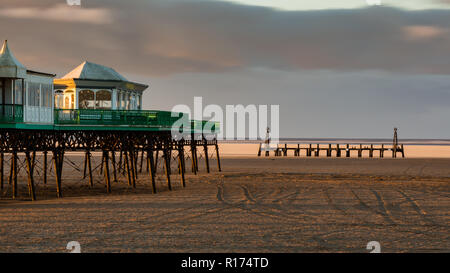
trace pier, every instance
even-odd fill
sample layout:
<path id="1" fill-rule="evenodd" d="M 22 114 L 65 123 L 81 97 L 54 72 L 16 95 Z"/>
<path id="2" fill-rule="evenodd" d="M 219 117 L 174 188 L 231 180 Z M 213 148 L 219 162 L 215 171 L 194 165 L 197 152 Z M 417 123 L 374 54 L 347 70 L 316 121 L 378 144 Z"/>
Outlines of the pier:
<path id="1" fill-rule="evenodd" d="M 405 158 L 405 152 L 404 145 L 398 143 L 398 128 L 394 128 L 394 133 L 392 145 L 382 144 L 306 144 L 299 144 L 301 143 L 294 144 L 282 143 L 272 147 L 269 134 L 270 130 L 268 128 L 265 142 L 259 145 L 258 154 L 259 158 L 264 150 L 266 157 L 270 156 L 270 151 L 273 151 L 275 157 L 288 156 L 290 151 L 293 156 L 299 157 L 303 155 L 307 157 L 318 157 L 322 156 L 339 158 L 344 157 L 349 158 L 356 155 L 359 159 L 366 155 L 370 158 L 378 157 L 380 158 L 384 158 L 386 154 L 391 155 L 393 159 L 401 155 L 401 158 Z"/>
<path id="2" fill-rule="evenodd" d="M 397 158 L 400 154 L 401 158 L 405 158 L 405 150 L 403 144 L 397 146 L 380 144 L 382 145 L 366 144 L 353 145 L 349 144 L 330 144 L 326 145 L 320 144 L 289 144 L 286 143 L 282 144 L 278 144 L 276 148 L 273 149 L 273 155 L 276 157 L 292 155 L 297 157 L 301 156 L 312 157 L 318 157 L 322 156 L 331 157 L 346 157 L 348 158 L 356 155 L 359 159 L 366 155 L 370 158 L 378 157 L 383 158 L 387 155 L 392 155 L 392 158 Z M 262 152 L 262 146 L 261 144 L 258 152 L 258 156 L 261 156 Z M 269 156 L 270 155 L 268 151 L 266 151 L 265 156 Z"/>

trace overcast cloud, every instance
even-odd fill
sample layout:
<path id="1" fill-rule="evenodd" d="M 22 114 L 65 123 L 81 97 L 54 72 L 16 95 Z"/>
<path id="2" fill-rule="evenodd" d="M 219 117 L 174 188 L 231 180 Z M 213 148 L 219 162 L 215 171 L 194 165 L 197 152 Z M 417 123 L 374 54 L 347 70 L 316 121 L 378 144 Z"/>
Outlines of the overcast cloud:
<path id="1" fill-rule="evenodd" d="M 306 96 L 321 111 L 310 117 L 312 122 L 324 124 L 322 128 L 311 127 L 306 133 L 299 128 L 284 128 L 281 136 L 315 136 L 319 137 L 375 135 L 372 131 L 384 131 L 393 126 L 405 127 L 409 137 L 435 137 L 448 138 L 450 131 L 443 123 L 447 123 L 450 98 L 450 9 L 406 10 L 389 7 L 376 7 L 340 10 L 287 11 L 208 0 L 156 0 L 152 1 L 84 0 L 81 8 L 64 5 L 64 0 L 27 1 L 23 0 L 3 0 L 0 9 L 0 39 L 8 39 L 17 57 L 29 68 L 57 73 L 61 76 L 85 60 L 113 67 L 120 72 L 150 84 L 152 88 L 146 99 L 145 105 L 154 108 L 170 108 L 172 101 L 159 100 L 168 96 L 178 97 L 183 93 L 191 102 L 198 89 L 208 90 L 207 99 L 209 103 L 224 104 L 228 101 L 221 97 L 231 91 L 222 83 L 237 77 L 247 83 L 241 86 L 234 84 L 235 99 L 255 104 L 279 100 L 283 119 L 289 120 L 289 116 L 304 116 L 311 112 L 311 108 L 295 106 L 291 101 L 303 101 Z M 324 129 L 335 126 L 335 119 L 348 119 L 355 115 L 374 124 L 370 133 L 354 126 L 328 131 Z M 384 101 L 383 113 L 370 112 L 357 108 L 370 99 Z M 427 124 L 411 124 L 408 119 L 412 114 L 427 119 Z M 191 87 L 177 88 L 179 82 L 205 83 L 195 89 Z M 339 102 L 342 108 L 334 109 L 332 103 L 324 100 L 346 98 Z M 389 116 L 403 117 L 395 125 Z M 375 73 L 377 81 L 366 78 Z M 258 80 L 252 84 L 241 79 Z M 306 81 L 305 74 L 315 79 Z M 272 82 L 279 82 L 280 87 L 273 86 Z M 338 82 L 344 88 L 334 88 Z M 273 95 L 265 86 L 271 86 Z M 406 90 L 415 87 L 413 91 Z"/>

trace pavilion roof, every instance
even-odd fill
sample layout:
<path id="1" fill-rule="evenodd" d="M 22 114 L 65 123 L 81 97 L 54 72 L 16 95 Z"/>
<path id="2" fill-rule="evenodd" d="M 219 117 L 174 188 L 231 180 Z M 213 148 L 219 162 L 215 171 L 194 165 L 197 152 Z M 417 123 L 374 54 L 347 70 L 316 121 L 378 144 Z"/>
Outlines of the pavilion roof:
<path id="1" fill-rule="evenodd" d="M 27 71 L 26 67 L 19 62 L 15 57 L 9 48 L 7 41 L 5 39 L 5 41 L 0 52 L 0 77 L 5 78 L 26 78 L 27 72 Z"/>
<path id="2" fill-rule="evenodd" d="M 61 78 L 64 79 L 69 79 L 100 80 L 123 81 L 129 81 L 113 69 L 105 66 L 85 61 L 66 75 Z"/>

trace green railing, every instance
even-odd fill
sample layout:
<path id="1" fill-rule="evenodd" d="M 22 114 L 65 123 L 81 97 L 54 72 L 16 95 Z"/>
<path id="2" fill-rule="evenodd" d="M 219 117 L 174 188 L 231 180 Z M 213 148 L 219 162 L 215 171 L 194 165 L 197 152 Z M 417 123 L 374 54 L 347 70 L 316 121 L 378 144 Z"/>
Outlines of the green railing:
<path id="1" fill-rule="evenodd" d="M 175 123 L 181 118 L 184 113 L 177 113 L 166 111 L 142 110 L 113 110 L 91 109 L 55 109 L 54 120 L 55 125 L 99 125 L 122 126 L 140 126 L 153 128 L 172 129 L 182 126 L 181 122 Z M 216 122 L 206 127 L 207 121 L 191 121 L 192 129 L 196 132 L 201 132 L 200 124 L 208 131 L 207 133 L 217 133 L 220 125 Z"/>
<path id="2" fill-rule="evenodd" d="M 198 132 L 199 133 L 203 131 L 205 133 L 219 133 L 220 131 L 220 123 L 218 122 L 211 121 L 207 121 L 191 120 L 191 128 L 192 128 L 194 132 Z"/>
<path id="3" fill-rule="evenodd" d="M 23 123 L 23 106 L 21 105 L 16 105 L 6 104 L 4 105 L 0 105 L 0 123 Z"/>

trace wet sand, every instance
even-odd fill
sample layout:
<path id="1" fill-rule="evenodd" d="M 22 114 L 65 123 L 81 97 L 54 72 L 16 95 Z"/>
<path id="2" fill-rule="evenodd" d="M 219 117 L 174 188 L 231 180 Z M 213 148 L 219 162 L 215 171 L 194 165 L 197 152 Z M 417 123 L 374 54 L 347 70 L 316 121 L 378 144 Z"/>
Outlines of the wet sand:
<path id="1" fill-rule="evenodd" d="M 119 182 L 113 183 L 113 194 L 107 195 L 101 175 L 96 170 L 95 189 L 90 189 L 79 171 L 69 166 L 64 170 L 63 199 L 56 199 L 53 176 L 46 185 L 37 180 L 38 202 L 27 201 L 25 177 L 21 178 L 20 197 L 25 200 L 10 200 L 9 185 L 4 190 L 0 205 L 0 252 L 65 252 L 68 241 L 79 241 L 83 252 L 368 252 L 365 247 L 369 241 L 379 241 L 383 252 L 450 252 L 450 159 L 438 158 L 385 159 L 275 158 L 257 158 L 253 156 L 233 156 L 224 149 L 222 162 L 223 172 L 218 174 L 215 160 L 211 162 L 212 174 L 205 174 L 203 160 L 200 175 L 187 174 L 187 188 L 181 188 L 179 176 L 174 174 L 172 178 L 173 191 L 169 191 L 160 168 L 157 182 L 158 192 L 155 196 L 151 192 L 148 175 L 144 173 L 139 176 L 137 189 L 128 189 L 125 177 L 121 176 Z M 75 167 L 82 168 L 81 157 L 71 157 Z M 186 164 L 190 171 L 190 161 Z"/>

